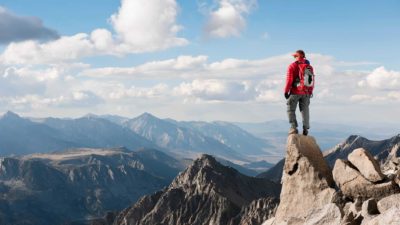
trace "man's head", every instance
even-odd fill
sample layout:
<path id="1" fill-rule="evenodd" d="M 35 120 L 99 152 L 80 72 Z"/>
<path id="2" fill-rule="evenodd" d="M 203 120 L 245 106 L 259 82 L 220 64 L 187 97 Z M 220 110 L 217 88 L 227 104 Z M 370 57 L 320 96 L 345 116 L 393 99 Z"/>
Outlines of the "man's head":
<path id="1" fill-rule="evenodd" d="M 305 54 L 303 50 L 298 50 L 293 54 L 292 54 L 294 58 L 298 59 L 296 60 L 300 59 L 304 59 L 305 58 Z"/>

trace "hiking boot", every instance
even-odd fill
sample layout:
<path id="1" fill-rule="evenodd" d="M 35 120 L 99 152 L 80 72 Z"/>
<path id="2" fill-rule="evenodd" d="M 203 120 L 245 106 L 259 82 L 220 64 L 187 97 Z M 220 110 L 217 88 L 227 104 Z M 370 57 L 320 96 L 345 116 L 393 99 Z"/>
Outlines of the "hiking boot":
<path id="1" fill-rule="evenodd" d="M 290 128 L 289 133 L 288 131 L 289 136 L 291 134 L 298 134 L 298 130 L 295 128 Z"/>
<path id="2" fill-rule="evenodd" d="M 308 129 L 305 129 L 304 127 L 303 131 L 303 135 L 307 136 L 308 134 Z"/>

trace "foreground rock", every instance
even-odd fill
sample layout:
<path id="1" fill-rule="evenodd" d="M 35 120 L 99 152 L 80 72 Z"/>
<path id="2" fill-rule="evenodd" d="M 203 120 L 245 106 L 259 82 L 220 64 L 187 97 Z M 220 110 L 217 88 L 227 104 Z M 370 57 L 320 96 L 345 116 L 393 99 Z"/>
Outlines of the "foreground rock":
<path id="1" fill-rule="evenodd" d="M 362 148 L 358 148 L 351 153 L 349 154 L 348 159 L 360 172 L 366 179 L 372 182 L 377 182 L 381 181 L 385 178 L 380 169 L 379 163 L 375 160 L 371 154 L 364 149 Z"/>
<path id="2" fill-rule="evenodd" d="M 363 221 L 362 224 L 363 225 L 399 225 L 400 223 L 400 208 L 393 207 L 387 211 L 367 221 Z"/>
<path id="3" fill-rule="evenodd" d="M 328 151 L 324 152 L 324 157 L 332 169 L 337 159 L 347 159 L 348 155 L 354 150 L 359 148 L 363 148 L 369 152 L 372 156 L 376 158 L 381 165 L 383 165 L 382 172 L 385 174 L 395 174 L 400 168 L 400 134 L 396 135 L 391 138 L 379 141 L 369 140 L 363 137 L 356 135 L 351 135 L 344 141 Z M 274 166 L 268 170 L 256 176 L 259 177 L 266 178 L 276 182 L 280 182 L 281 180 L 284 163 L 284 160 L 282 160 Z M 399 182 L 400 185 L 400 179 Z"/>
<path id="4" fill-rule="evenodd" d="M 336 160 L 333 172 L 333 178 L 339 189 L 336 193 L 332 188 L 332 176 L 323 159 L 313 138 L 296 135 L 291 135 L 288 139 L 288 149 L 283 169 L 281 199 L 275 217 L 266 220 L 262 225 L 384 225 L 400 225 L 400 189 L 396 181 L 400 180 L 400 171 L 395 169 L 391 172 L 391 176 L 381 172 L 378 161 L 365 149 L 360 148 L 348 153 L 348 160 L 342 159 Z M 399 159 L 396 155 L 398 149 L 395 145 L 391 151 L 391 155 L 379 155 L 384 159 L 390 158 L 392 163 L 396 166 Z M 360 140 L 356 139 L 347 146 L 342 147 L 352 146 Z"/>
<path id="5" fill-rule="evenodd" d="M 377 205 L 378 207 L 379 212 L 383 213 L 387 211 L 388 210 L 393 207 L 400 208 L 400 194 L 394 194 L 396 195 L 391 195 L 384 198 L 379 201 Z"/>
<path id="6" fill-rule="evenodd" d="M 279 195 L 279 184 L 264 179 L 245 176 L 233 169 L 220 164 L 212 157 L 208 155 L 204 155 L 199 159 L 195 160 L 193 164 L 175 178 L 168 188 L 149 196 L 144 197 L 131 207 L 124 210 L 115 220 L 114 225 L 144 225 L 157 224 L 170 225 L 189 224 L 193 225 L 226 224 L 237 225 L 244 218 L 249 218 L 244 224 L 254 225 L 262 223 L 265 219 L 270 217 L 273 210 L 276 206 L 276 200 L 272 200 L 264 202 L 260 201 L 258 206 L 264 208 L 257 217 L 252 215 L 256 212 L 258 202 L 252 202 L 262 198 L 277 198 Z M 245 216 L 240 213 L 248 212 L 249 214 Z M 255 204 L 253 208 L 250 203 Z M 237 215 L 241 215 L 239 219 Z"/>
<path id="7" fill-rule="evenodd" d="M 280 202 L 275 217 L 275 224 L 284 223 L 290 220 L 303 221 L 311 210 L 320 208 L 332 202 L 335 196 L 334 183 L 330 169 L 325 161 L 321 152 L 313 137 L 300 135 L 289 135 L 287 142 L 287 149 L 282 180 L 282 188 L 280 198 Z"/>
<path id="8" fill-rule="evenodd" d="M 346 160 L 338 159 L 335 164 L 333 171 L 333 176 L 336 183 L 344 195 L 352 199 L 361 198 L 364 200 L 371 198 L 380 199 L 386 196 L 399 192 L 400 190 L 399 186 L 392 180 L 388 180 L 380 183 L 374 183 L 365 178 L 359 170 L 353 164 Z M 359 168 L 364 169 L 363 165 Z M 380 172 L 379 167 L 378 170 Z"/>
<path id="9" fill-rule="evenodd" d="M 305 220 L 305 221 L 304 225 L 340 225 L 341 221 L 342 214 L 339 208 L 336 204 L 332 203 L 330 203 L 323 206 L 321 207 L 313 210 L 309 213 Z"/>

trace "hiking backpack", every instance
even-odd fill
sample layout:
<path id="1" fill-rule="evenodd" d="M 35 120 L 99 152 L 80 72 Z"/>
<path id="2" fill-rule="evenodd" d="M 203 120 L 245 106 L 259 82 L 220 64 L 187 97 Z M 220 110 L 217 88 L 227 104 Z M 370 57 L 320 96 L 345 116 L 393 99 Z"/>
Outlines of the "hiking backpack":
<path id="1" fill-rule="evenodd" d="M 293 84 L 293 86 L 298 88 L 298 89 L 306 92 L 312 94 L 312 91 L 314 87 L 315 79 L 315 75 L 314 75 L 312 66 L 308 63 L 301 63 L 297 62 L 297 64 L 299 68 L 299 73 L 295 80 L 295 81 Z"/>

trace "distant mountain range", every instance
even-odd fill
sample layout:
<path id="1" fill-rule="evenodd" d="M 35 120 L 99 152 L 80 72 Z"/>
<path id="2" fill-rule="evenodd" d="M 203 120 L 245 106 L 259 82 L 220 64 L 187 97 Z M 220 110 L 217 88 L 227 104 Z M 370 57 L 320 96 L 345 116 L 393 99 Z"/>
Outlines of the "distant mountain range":
<path id="1" fill-rule="evenodd" d="M 124 148 L 112 149 L 71 149 L 63 152 L 35 154 L 18 157 L 0 157 L 0 225 L 27 225 L 31 224 L 52 225 L 62 224 L 76 220 L 85 220 L 102 216 L 109 211 L 118 211 L 128 206 L 144 195 L 154 193 L 170 183 L 175 176 L 187 166 L 183 163 L 159 151 L 151 149 L 143 149 L 133 152 Z"/>
<path id="2" fill-rule="evenodd" d="M 158 149 L 174 157 L 193 159 L 204 153 L 213 155 L 220 159 L 229 161 L 250 170 L 247 174 L 264 171 L 283 158 L 287 134 L 288 123 L 284 120 L 276 120 L 263 123 L 232 123 L 220 121 L 209 122 L 197 121 L 178 121 L 171 119 L 160 119 L 149 113 L 144 113 L 133 119 L 115 115 L 102 115 L 88 114 L 80 118 L 24 118 L 12 112 L 7 112 L 0 119 L 0 155 L 20 155 L 41 152 L 61 151 L 70 148 L 84 147 L 93 148 L 103 148 L 124 147 L 133 150 L 143 147 Z M 342 125 L 337 125 L 314 122 L 311 131 L 312 135 L 316 137 L 322 150 L 331 148 L 348 136 L 348 132 L 359 133 L 367 133 L 372 130 L 365 127 Z M 375 136 L 385 135 L 393 129 L 374 128 L 373 131 L 379 131 Z"/>
<path id="3" fill-rule="evenodd" d="M 8 112 L 0 118 L 0 155 L 20 155 L 38 152 L 61 151 L 68 148 L 84 147 L 93 148 L 101 148 L 124 147 L 133 150 L 141 147 L 158 149 L 176 157 L 193 159 L 204 153 L 212 154 L 220 158 L 242 164 L 260 160 L 277 153 L 274 147 L 264 140 L 255 136 L 232 124 L 224 122 L 215 122 L 211 123 L 201 122 L 181 122 L 168 119 L 160 119 L 148 113 L 143 114 L 133 119 L 117 116 L 107 115 L 101 116 L 90 114 L 77 119 L 45 118 L 23 118 L 12 112 Z"/>

